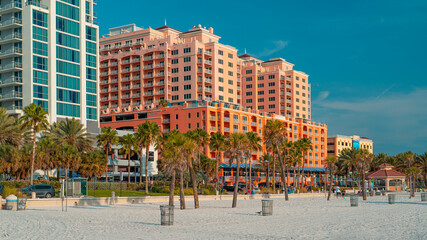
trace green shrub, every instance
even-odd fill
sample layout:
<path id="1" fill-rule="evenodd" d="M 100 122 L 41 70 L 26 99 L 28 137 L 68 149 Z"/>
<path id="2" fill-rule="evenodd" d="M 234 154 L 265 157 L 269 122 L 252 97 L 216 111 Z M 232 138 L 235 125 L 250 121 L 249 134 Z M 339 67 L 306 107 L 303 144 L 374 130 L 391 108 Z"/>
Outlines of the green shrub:
<path id="1" fill-rule="evenodd" d="M 263 194 L 274 194 L 273 189 L 264 187 L 261 187 L 260 189 L 260 193 Z"/>
<path id="2" fill-rule="evenodd" d="M 299 193 L 307 193 L 308 192 L 306 188 L 302 187 L 304 188 L 299 188 Z"/>
<path id="3" fill-rule="evenodd" d="M 321 189 L 318 187 L 314 187 L 311 189 L 315 192 L 317 192 Z"/>

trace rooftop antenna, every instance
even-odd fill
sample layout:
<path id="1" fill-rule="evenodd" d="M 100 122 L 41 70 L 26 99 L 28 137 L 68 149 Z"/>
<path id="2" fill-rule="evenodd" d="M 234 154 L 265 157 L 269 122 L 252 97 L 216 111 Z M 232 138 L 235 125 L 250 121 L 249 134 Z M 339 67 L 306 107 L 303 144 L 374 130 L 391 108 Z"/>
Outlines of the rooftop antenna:
<path id="1" fill-rule="evenodd" d="M 245 47 L 244 53 L 246 54 L 246 49 Z"/>
<path id="2" fill-rule="evenodd" d="M 167 26 L 167 22 L 165 17 L 165 26 Z"/>

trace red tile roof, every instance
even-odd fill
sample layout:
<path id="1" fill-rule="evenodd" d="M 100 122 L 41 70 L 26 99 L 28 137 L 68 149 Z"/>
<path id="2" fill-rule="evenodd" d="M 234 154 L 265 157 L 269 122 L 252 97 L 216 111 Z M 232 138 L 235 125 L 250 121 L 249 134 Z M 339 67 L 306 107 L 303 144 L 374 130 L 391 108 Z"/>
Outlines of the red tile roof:
<path id="1" fill-rule="evenodd" d="M 367 174 L 366 178 L 370 178 L 393 177 L 406 177 L 406 175 L 400 172 L 393 170 L 378 170 L 374 172 L 372 172 Z"/>
<path id="2" fill-rule="evenodd" d="M 392 165 L 387 163 L 383 163 L 379 165 L 377 166 L 379 167 L 395 167 Z"/>

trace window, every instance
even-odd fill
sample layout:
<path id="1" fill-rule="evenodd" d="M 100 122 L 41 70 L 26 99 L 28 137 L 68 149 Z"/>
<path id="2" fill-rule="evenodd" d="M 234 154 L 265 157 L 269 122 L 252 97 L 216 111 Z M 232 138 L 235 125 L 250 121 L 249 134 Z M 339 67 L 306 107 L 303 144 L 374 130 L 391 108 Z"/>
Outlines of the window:
<path id="1" fill-rule="evenodd" d="M 80 53 L 77 51 L 61 47 L 57 46 L 56 49 L 56 56 L 57 58 L 73 62 L 78 63 L 80 63 Z M 95 66 L 93 67 L 96 67 L 96 57 L 93 58 L 95 58 L 94 63 L 95 61 Z"/>
<path id="2" fill-rule="evenodd" d="M 178 114 L 176 114 L 176 118 L 178 121 L 179 116 L 178 118 Z"/>
<path id="3" fill-rule="evenodd" d="M 184 62 L 191 62 L 191 57 L 185 57 L 184 60 Z"/>
<path id="4" fill-rule="evenodd" d="M 86 68 L 86 78 L 90 80 L 96 80 L 96 69 L 88 68 Z"/>
<path id="5" fill-rule="evenodd" d="M 302 81 L 303 82 L 305 83 L 306 79 L 303 78 Z"/>
<path id="6" fill-rule="evenodd" d="M 178 55 L 178 50 L 172 50 L 171 53 L 171 55 Z"/>
<path id="7" fill-rule="evenodd" d="M 258 106 L 258 107 L 259 110 L 263 110 L 264 108 L 264 106 Z"/>
<path id="8" fill-rule="evenodd" d="M 219 91 L 223 92 L 224 90 L 225 89 L 221 86 L 219 86 Z"/>
<path id="9" fill-rule="evenodd" d="M 228 80 L 228 84 L 231 85 L 233 85 L 233 80 Z"/>
<path id="10" fill-rule="evenodd" d="M 296 84 L 296 87 L 299 88 L 299 84 Z"/>
<path id="11" fill-rule="evenodd" d="M 60 115 L 74 117 L 80 117 L 80 106 L 76 105 L 67 104 L 63 103 L 57 103 L 57 114 Z"/>
<path id="12" fill-rule="evenodd" d="M 57 89 L 57 100 L 60 101 L 72 103 L 79 104 L 80 102 L 80 94 L 79 92 L 71 91 L 63 89 Z M 96 99 L 95 101 L 95 106 L 96 104 Z"/>
<path id="13" fill-rule="evenodd" d="M 228 93 L 233 94 L 233 89 L 228 89 Z"/>
<path id="14" fill-rule="evenodd" d="M 259 75 L 258 80 L 264 80 L 264 76 L 260 76 Z"/>
<path id="15" fill-rule="evenodd" d="M 33 102 L 37 105 L 41 106 L 45 111 L 48 111 L 48 102 L 46 101 L 34 99 L 34 100 Z"/>
<path id="16" fill-rule="evenodd" d="M 258 91 L 258 95 L 264 95 L 264 91 Z"/>
<path id="17" fill-rule="evenodd" d="M 96 56 L 94 56 L 87 54 L 86 57 L 86 61 L 87 65 L 92 67 L 96 67 L 97 59 L 96 61 Z"/>
<path id="18" fill-rule="evenodd" d="M 96 95 L 87 94 L 87 104 L 88 106 L 92 106 L 96 107 L 97 102 L 96 97 L 97 99 Z"/>
<path id="19" fill-rule="evenodd" d="M 33 24 L 43 27 L 47 28 L 47 14 L 34 10 L 33 11 Z"/>
<path id="20" fill-rule="evenodd" d="M 252 92 L 246 92 L 246 96 L 252 96 Z"/>
<path id="21" fill-rule="evenodd" d="M 191 99 L 191 94 L 184 94 L 184 99 Z"/>
<path id="22" fill-rule="evenodd" d="M 190 90 L 191 89 L 191 85 L 184 85 L 184 90 Z"/>
<path id="23" fill-rule="evenodd" d="M 268 79 L 275 79 L 275 75 L 268 75 Z"/>
<path id="24" fill-rule="evenodd" d="M 172 73 L 178 73 L 179 69 L 177 68 L 173 68 L 172 71 Z"/>
<path id="25" fill-rule="evenodd" d="M 33 85 L 33 97 L 38 98 L 44 99 L 48 99 L 48 87 L 41 86 L 37 85 Z"/>
<path id="26" fill-rule="evenodd" d="M 228 75 L 231 76 L 233 76 L 233 72 L 232 71 L 228 71 Z"/>
<path id="27" fill-rule="evenodd" d="M 97 120 L 97 109 L 95 108 L 89 108 L 88 106 L 87 111 L 87 118 L 93 120 Z"/>
<path id="28" fill-rule="evenodd" d="M 48 76 L 46 72 L 42 72 L 34 70 L 33 71 L 33 82 L 36 83 L 47 85 L 48 83 Z"/>
<path id="29" fill-rule="evenodd" d="M 189 123 L 188 126 L 189 129 L 191 129 L 191 123 Z"/>
<path id="30" fill-rule="evenodd" d="M 305 97 L 305 93 L 302 93 L 302 96 Z"/>
<path id="31" fill-rule="evenodd" d="M 223 82 L 225 80 L 221 77 L 219 77 L 218 80 L 219 82 Z"/>
<path id="32" fill-rule="evenodd" d="M 252 84 L 247 84 L 246 87 L 246 89 L 251 89 L 252 88 Z"/>
<path id="33" fill-rule="evenodd" d="M 223 73 L 223 69 L 222 68 L 218 68 L 218 72 L 221 73 Z"/>
<path id="34" fill-rule="evenodd" d="M 172 77 L 171 81 L 174 82 L 178 82 L 179 81 L 179 77 Z"/>
<path id="35" fill-rule="evenodd" d="M 72 48 L 79 49 L 79 38 L 75 37 L 65 34 L 61 33 L 57 33 L 57 40 L 56 38 L 57 44 L 68 47 Z M 46 32 L 46 40 L 47 38 L 47 30 Z M 95 46 L 96 48 L 96 43 Z M 34 32 L 34 29 L 33 30 Z"/>
<path id="36" fill-rule="evenodd" d="M 264 84 L 262 83 L 260 84 L 258 84 L 258 88 L 263 88 L 264 86 Z"/>
<path id="37" fill-rule="evenodd" d="M 275 104 L 271 104 L 270 106 L 269 104 L 269 109 L 271 109 L 275 108 Z"/>
<path id="38" fill-rule="evenodd" d="M 79 6 L 79 0 L 62 0 L 60 1 L 64 2 L 77 6 Z"/>
<path id="39" fill-rule="evenodd" d="M 173 95 L 172 98 L 172 100 L 179 100 L 179 96 L 177 95 Z"/>
<path id="40" fill-rule="evenodd" d="M 46 29 L 44 29 L 37 27 L 33 26 L 33 38 L 36 40 L 44 41 L 47 42 L 48 34 Z"/>
<path id="41" fill-rule="evenodd" d="M 93 42 L 86 41 L 86 50 L 87 52 L 92 54 L 96 54 L 96 43 L 91 43 Z"/>
<path id="42" fill-rule="evenodd" d="M 179 86 L 174 86 L 171 88 L 172 92 L 179 91 Z"/>
<path id="43" fill-rule="evenodd" d="M 229 62 L 228 61 L 228 65 L 229 67 L 233 67 L 233 63 Z"/>
<path id="44" fill-rule="evenodd" d="M 218 59 L 218 63 L 221 64 L 223 64 L 223 60 L 222 59 Z"/>
<path id="45" fill-rule="evenodd" d="M 96 30 L 97 29 L 93 28 L 86 26 L 86 39 L 93 41 L 96 41 Z"/>
<path id="46" fill-rule="evenodd" d="M 184 53 L 190 53 L 191 52 L 191 48 L 184 48 Z"/>
<path id="47" fill-rule="evenodd" d="M 222 56 L 223 55 L 223 51 L 222 50 L 218 50 L 218 54 Z"/>
<path id="48" fill-rule="evenodd" d="M 275 82 L 269 82 L 268 85 L 269 87 L 274 86 L 275 86 Z"/>
<path id="49" fill-rule="evenodd" d="M 275 92 L 275 90 L 269 90 L 269 94 L 274 94 Z"/>
<path id="50" fill-rule="evenodd" d="M 228 102 L 233 103 L 233 98 L 228 98 Z"/>
<path id="51" fill-rule="evenodd" d="M 191 80 L 191 75 L 188 75 L 184 76 L 184 81 L 188 81 Z"/>
<path id="52" fill-rule="evenodd" d="M 275 101 L 275 97 L 269 97 L 269 101 Z"/>
<path id="53" fill-rule="evenodd" d="M 299 95 L 299 91 L 296 91 L 296 95 Z"/>
<path id="54" fill-rule="evenodd" d="M 66 76 L 61 75 L 57 75 L 56 80 L 56 85 L 59 87 L 67 88 L 76 90 L 80 90 L 80 79 Z M 88 92 L 95 93 L 96 93 L 96 86 L 95 82 L 87 81 L 87 83 L 92 83 L 95 85 L 91 86 L 90 84 L 86 86 Z"/>
<path id="55" fill-rule="evenodd" d="M 178 64 L 179 60 L 180 59 L 172 59 L 171 62 L 171 64 Z"/>
<path id="56" fill-rule="evenodd" d="M 47 63 L 48 59 L 46 58 L 41 57 L 37 56 L 33 56 L 33 68 L 39 69 L 42 70 L 46 70 L 46 71 L 48 70 L 48 66 Z"/>
<path id="57" fill-rule="evenodd" d="M 79 23 L 69 20 L 60 17 L 56 17 L 56 28 L 57 30 L 79 36 L 80 34 L 79 27 Z M 90 37 L 94 39 L 93 41 L 96 41 L 96 32 L 95 35 Z M 88 28 L 95 30 L 94 28 L 87 27 L 86 30 L 88 30 Z"/>
<path id="58" fill-rule="evenodd" d="M 252 70 L 246 70 L 246 74 L 252 74 Z"/>
<path id="59" fill-rule="evenodd" d="M 246 103 L 252 103 L 252 99 L 246 99 Z"/>
<path id="60" fill-rule="evenodd" d="M 224 100 L 224 97 L 222 95 L 219 95 L 219 100 L 222 100 L 220 101 Z"/>
<path id="61" fill-rule="evenodd" d="M 58 2 L 56 2 L 56 13 L 61 16 L 73 19 L 74 20 L 79 21 L 79 9 L 75 7 L 65 4 Z"/>
<path id="62" fill-rule="evenodd" d="M 229 53 L 228 54 L 228 58 L 232 58 L 231 59 L 233 58 L 233 54 Z"/>
<path id="63" fill-rule="evenodd" d="M 297 75 L 296 80 L 299 80 L 299 77 Z"/>
<path id="64" fill-rule="evenodd" d="M 48 48 L 47 44 L 41 42 L 33 41 L 33 53 L 36 54 L 46 56 L 48 55 Z"/>
<path id="65" fill-rule="evenodd" d="M 258 98 L 258 102 L 264 102 L 264 98 Z"/>
<path id="66" fill-rule="evenodd" d="M 192 71 L 191 70 L 191 66 L 185 66 L 184 68 L 184 72 Z"/>

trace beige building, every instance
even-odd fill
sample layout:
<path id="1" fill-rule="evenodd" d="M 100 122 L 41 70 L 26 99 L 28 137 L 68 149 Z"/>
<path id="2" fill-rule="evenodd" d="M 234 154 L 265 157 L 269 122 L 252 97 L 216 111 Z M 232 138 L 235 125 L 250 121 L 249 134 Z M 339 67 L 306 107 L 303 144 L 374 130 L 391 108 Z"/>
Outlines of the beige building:
<path id="1" fill-rule="evenodd" d="M 352 136 L 337 135 L 335 136 L 328 137 L 327 142 L 327 150 L 328 156 L 334 156 L 338 157 L 343 150 L 353 148 L 368 149 L 370 153 L 373 153 L 373 142 L 372 140 L 365 137 L 362 137 L 354 135 Z"/>

